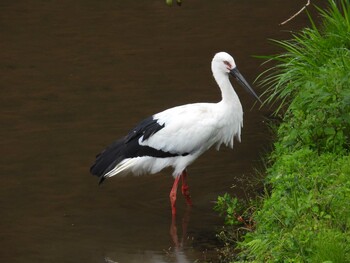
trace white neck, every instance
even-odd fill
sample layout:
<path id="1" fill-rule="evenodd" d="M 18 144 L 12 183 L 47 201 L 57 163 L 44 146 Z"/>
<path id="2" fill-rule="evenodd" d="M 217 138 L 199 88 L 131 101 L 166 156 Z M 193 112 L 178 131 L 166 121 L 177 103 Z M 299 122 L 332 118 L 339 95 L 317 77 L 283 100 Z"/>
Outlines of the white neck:
<path id="1" fill-rule="evenodd" d="M 221 71 L 213 71 L 213 75 L 221 91 L 222 98 L 222 102 L 231 103 L 229 104 L 239 103 L 240 105 L 240 102 L 236 93 L 229 80 L 229 78 L 228 74 Z"/>

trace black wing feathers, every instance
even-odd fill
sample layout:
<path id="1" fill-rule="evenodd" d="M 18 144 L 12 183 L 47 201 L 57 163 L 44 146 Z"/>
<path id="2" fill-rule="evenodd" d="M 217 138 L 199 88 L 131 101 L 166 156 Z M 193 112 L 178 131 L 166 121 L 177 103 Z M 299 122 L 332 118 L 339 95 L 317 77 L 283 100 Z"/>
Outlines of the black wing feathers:
<path id="1" fill-rule="evenodd" d="M 152 117 L 149 117 L 138 124 L 126 137 L 125 142 L 127 143 L 133 139 L 136 138 L 140 138 L 143 134 L 143 138 L 142 141 L 146 140 L 147 139 L 155 133 L 163 128 L 164 128 L 165 124 L 161 125 Z"/>
<path id="2" fill-rule="evenodd" d="M 166 126 L 164 124 L 160 125 L 153 117 L 149 117 L 138 124 L 128 135 L 121 139 L 113 143 L 109 146 L 97 156 L 95 162 L 90 169 L 90 171 L 92 174 L 100 177 L 100 184 L 104 179 L 104 175 L 110 171 L 119 163 L 124 159 L 129 158 L 144 156 L 150 156 L 160 158 L 180 156 L 176 153 L 165 152 L 148 146 L 140 145 L 138 141 L 141 136 L 143 136 L 142 142 L 143 141 L 149 138 L 154 134 Z"/>

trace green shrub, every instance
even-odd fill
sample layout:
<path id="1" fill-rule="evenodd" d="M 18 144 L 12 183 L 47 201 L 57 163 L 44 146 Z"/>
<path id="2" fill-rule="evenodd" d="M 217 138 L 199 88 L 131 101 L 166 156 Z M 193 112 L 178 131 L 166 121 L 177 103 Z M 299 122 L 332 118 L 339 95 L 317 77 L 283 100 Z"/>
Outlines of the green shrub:
<path id="1" fill-rule="evenodd" d="M 320 153 L 325 152 L 333 152 L 342 153 L 344 150 L 349 152 L 350 118 L 350 50 L 341 50 L 330 59 L 329 58 L 328 63 L 319 68 L 319 74 L 312 79 L 305 79 L 302 90 L 297 93 L 290 104 L 284 117 L 284 121 L 280 126 L 278 130 L 278 137 L 282 139 L 279 142 L 277 154 L 279 155 L 287 151 L 292 151 L 306 146 Z"/>
<path id="2" fill-rule="evenodd" d="M 225 224 L 231 226 L 240 224 L 240 223 L 237 219 L 237 218 L 241 213 L 242 207 L 241 203 L 239 203 L 238 199 L 231 196 L 227 193 L 226 192 L 223 196 L 219 196 L 215 206 L 214 209 L 215 211 L 219 212 L 220 215 L 225 217 Z"/>
<path id="3" fill-rule="evenodd" d="M 316 246 L 314 240 L 322 240 L 319 233 L 330 232 L 337 233 L 339 240 L 342 239 L 344 244 L 350 242 L 349 222 L 350 208 L 347 204 L 350 199 L 350 183 L 349 179 L 350 165 L 350 156 L 340 158 L 334 154 L 326 154 L 320 155 L 308 149 L 303 149 L 278 159 L 275 164 L 269 171 L 270 182 L 274 187 L 271 195 L 265 197 L 263 206 L 255 213 L 254 218 L 257 222 L 255 231 L 247 234 L 244 241 L 240 244 L 240 248 L 245 249 L 257 259 L 262 261 L 269 260 L 291 260 L 297 258 L 304 261 L 312 257 L 320 246 Z M 350 247 L 347 246 L 346 254 L 350 261 Z"/>
<path id="4" fill-rule="evenodd" d="M 263 84 L 267 86 L 265 104 L 277 104 L 275 115 L 284 112 L 283 120 L 277 129 L 277 138 L 272 152 L 269 157 L 265 187 L 270 190 L 265 193 L 260 204 L 252 214 L 255 231 L 247 231 L 237 244 L 235 251 L 241 251 L 237 254 L 228 254 L 226 261 L 251 262 L 350 262 L 350 155 L 350 20 L 350 1 L 344 0 L 336 2 L 329 0 L 329 10 L 318 9 L 323 18 L 323 25 L 319 31 L 311 20 L 312 27 L 303 30 L 289 41 L 274 41 L 285 49 L 285 53 L 268 57 L 271 60 L 277 61 L 277 65 L 262 74 Z M 237 210 L 239 202 L 228 194 L 219 198 L 217 208 L 226 216 L 227 222 L 231 225 L 235 224 L 233 211 Z M 226 246 L 235 245 L 226 241 Z M 229 233 L 221 236 L 228 237 Z"/>

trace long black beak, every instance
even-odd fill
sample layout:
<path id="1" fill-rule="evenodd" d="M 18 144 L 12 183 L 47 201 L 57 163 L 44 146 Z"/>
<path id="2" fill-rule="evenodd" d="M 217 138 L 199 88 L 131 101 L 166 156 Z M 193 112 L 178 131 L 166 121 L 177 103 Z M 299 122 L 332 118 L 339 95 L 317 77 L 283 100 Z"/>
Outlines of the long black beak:
<path id="1" fill-rule="evenodd" d="M 252 95 L 261 103 L 263 102 L 260 99 L 248 83 L 242 75 L 238 70 L 237 67 L 234 67 L 230 72 L 231 75 L 235 77 L 246 90 Z"/>

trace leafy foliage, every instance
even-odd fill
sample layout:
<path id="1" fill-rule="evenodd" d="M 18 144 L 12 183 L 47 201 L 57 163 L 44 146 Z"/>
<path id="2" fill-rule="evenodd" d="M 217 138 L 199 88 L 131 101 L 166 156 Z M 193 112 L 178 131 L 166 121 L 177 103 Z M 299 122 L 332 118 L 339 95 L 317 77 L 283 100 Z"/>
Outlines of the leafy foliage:
<path id="1" fill-rule="evenodd" d="M 238 212 L 239 214 L 242 209 L 242 205 L 239 203 L 238 199 L 231 196 L 227 193 L 226 192 L 223 196 L 219 196 L 216 204 L 214 208 L 215 211 L 219 212 L 220 215 L 224 215 L 225 217 L 225 224 L 228 225 L 237 225 L 241 223 L 237 220 Z"/>
<path id="2" fill-rule="evenodd" d="M 310 149 L 303 149 L 290 154 L 284 155 L 268 170 L 270 182 L 274 187 L 270 196 L 266 196 L 262 207 L 254 215 L 257 225 L 256 232 L 245 235 L 245 240 L 240 244 L 241 248 L 247 249 L 252 257 L 264 261 L 294 260 L 305 261 L 318 255 L 326 251 L 325 255 L 350 259 L 350 247 L 346 246 L 338 251 L 334 249 L 350 243 L 349 229 L 350 225 L 350 210 L 347 204 L 350 197 L 350 182 L 348 178 L 350 167 L 350 156 L 340 158 L 334 154 L 325 154 L 319 155 Z M 338 241 L 337 245 L 327 247 L 323 244 L 327 237 L 331 240 Z M 332 262 L 348 262 L 345 260 Z"/>
<path id="3" fill-rule="evenodd" d="M 261 203 L 253 214 L 255 230 L 244 235 L 243 240 L 238 242 L 239 255 L 232 254 L 231 261 L 248 262 L 350 262 L 350 187 L 350 46 L 350 3 L 346 0 L 336 2 L 329 0 L 329 8 L 326 10 L 318 9 L 324 21 L 321 29 L 317 29 L 311 19 L 311 27 L 303 30 L 288 41 L 273 41 L 284 49 L 285 53 L 264 58 L 277 62 L 277 65 L 266 71 L 259 77 L 267 88 L 265 93 L 267 97 L 265 104 L 276 104 L 276 115 L 283 113 L 283 120 L 277 129 L 277 140 L 274 145 L 274 151 L 270 154 L 266 180 L 266 188 L 273 189 L 265 194 Z M 232 202 L 233 198 L 227 195 L 218 204 L 227 211 L 232 207 L 236 208 L 237 204 Z"/>

